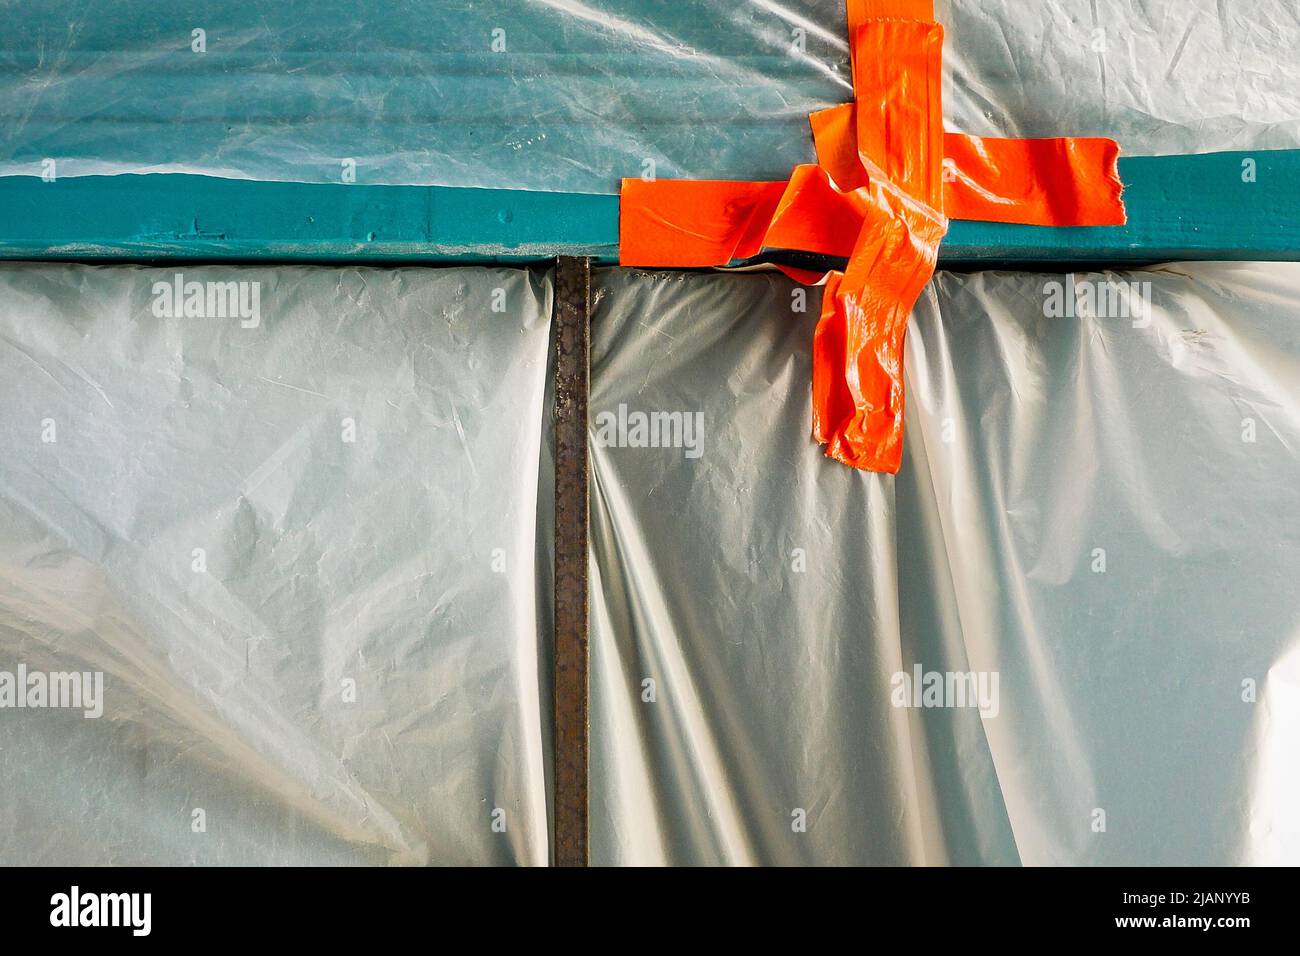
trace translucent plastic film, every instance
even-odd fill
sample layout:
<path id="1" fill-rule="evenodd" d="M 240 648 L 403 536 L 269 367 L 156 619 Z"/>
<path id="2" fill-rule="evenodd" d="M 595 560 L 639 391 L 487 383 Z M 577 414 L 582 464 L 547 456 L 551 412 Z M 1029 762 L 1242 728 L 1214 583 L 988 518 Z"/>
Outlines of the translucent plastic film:
<path id="1" fill-rule="evenodd" d="M 1300 265 L 1270 264 L 1176 265 L 1145 272 L 1061 276 L 940 274 L 916 312 L 909 340 L 908 458 L 897 482 L 899 589 L 903 639 L 909 664 L 929 672 L 999 673 L 1001 707 L 995 719 L 981 719 L 973 709 L 920 708 L 915 750 L 925 753 L 926 784 L 945 827 L 942 845 L 954 860 L 1016 859 L 1028 865 L 1300 864 L 1300 788 L 1294 745 L 1300 726 L 1300 480 Z"/>
<path id="2" fill-rule="evenodd" d="M 670 3 L 659 0 L 531 0 L 525 3 L 310 0 L 300 3 L 114 0 L 94 5 L 52 0 L 0 8 L 0 175 L 42 175 L 50 159 L 58 176 L 160 171 L 291 181 L 432 184 L 614 193 L 623 177 L 778 180 L 814 158 L 806 115 L 852 98 L 844 0 L 758 0 Z M 1151 0 L 937 0 L 935 15 L 946 31 L 944 96 L 948 128 L 976 136 L 1112 136 L 1131 155 L 1300 146 L 1300 12 L 1291 0 L 1155 2 Z"/>
<path id="3" fill-rule="evenodd" d="M 821 457 L 809 433 L 811 349 L 821 293 L 774 274 L 600 272 L 594 278 L 591 426 L 592 849 L 594 863 L 1298 864 L 1300 791 L 1296 773 L 1300 471 L 1300 265 L 1239 263 L 1091 274 L 938 273 L 917 302 L 908 334 L 906 456 L 898 478 L 853 470 Z M 0 269 L 0 441 L 0 863 L 542 863 L 547 860 L 548 650 L 545 393 L 550 282 L 539 273 L 481 269 L 185 268 L 178 270 L 25 265 Z"/>
<path id="4" fill-rule="evenodd" d="M 721 276 L 620 271 L 601 272 L 592 333 L 592 862 L 607 864 L 901 863 L 922 858 L 920 802 L 911 766 L 907 719 L 871 689 L 881 675 L 901 669 L 894 545 L 894 485 L 886 476 L 849 469 L 820 455 L 809 435 L 811 349 L 820 293 L 768 274 Z M 814 813 L 814 826 L 801 834 L 791 829 L 797 807 Z"/>
<path id="5" fill-rule="evenodd" d="M 1300 862 L 1300 794 L 1294 772 L 1300 619 L 1297 603 L 1300 424 L 1300 266 L 1275 264 L 1178 266 L 1144 272 L 1065 275 L 938 273 L 917 304 L 908 341 L 906 458 L 897 479 L 848 470 L 818 456 L 805 432 L 814 291 L 768 275 L 655 275 L 629 271 L 602 274 L 593 359 L 593 774 L 595 854 L 604 863 L 1250 864 Z"/>
<path id="6" fill-rule="evenodd" d="M 550 665 L 547 617 L 547 531 L 536 520 L 551 293 L 546 277 L 517 269 L 156 268 L 19 265 L 0 268 L 0 442 L 0 864 L 545 864 L 548 856 L 546 756 Z"/>
<path id="7" fill-rule="evenodd" d="M 1291 0 L 1178 0 L 1174 4 L 1160 0 L 936 0 L 936 15 L 947 31 L 945 114 L 951 130 L 978 135 L 1045 138 L 1065 129 L 1078 136 L 1106 136 L 1118 139 L 1126 155 L 1157 155 L 1300 147 L 1300 58 L 1294 54 L 1300 39 L 1300 6 Z"/>

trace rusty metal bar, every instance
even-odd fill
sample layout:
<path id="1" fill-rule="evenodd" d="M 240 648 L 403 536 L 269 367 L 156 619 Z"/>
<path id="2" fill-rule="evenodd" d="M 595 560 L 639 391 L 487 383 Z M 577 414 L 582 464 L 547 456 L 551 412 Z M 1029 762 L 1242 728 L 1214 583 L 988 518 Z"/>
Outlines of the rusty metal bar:
<path id="1" fill-rule="evenodd" d="M 588 411 L 590 316 L 590 261 L 585 258 L 560 257 L 557 261 L 554 318 L 556 343 L 553 420 L 555 441 L 554 562 L 555 659 L 554 663 L 555 825 L 554 862 L 557 866 L 587 866 L 589 859 L 588 743 L 589 739 L 588 550 L 589 517 L 588 456 Z"/>

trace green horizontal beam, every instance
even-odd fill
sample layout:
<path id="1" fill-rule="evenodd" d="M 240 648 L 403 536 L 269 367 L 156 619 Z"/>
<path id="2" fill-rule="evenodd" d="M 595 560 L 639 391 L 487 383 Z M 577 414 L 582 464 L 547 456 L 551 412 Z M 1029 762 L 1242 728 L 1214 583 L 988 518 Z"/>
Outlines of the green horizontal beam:
<path id="1" fill-rule="evenodd" d="M 521 263 L 563 255 L 591 257 L 606 264 L 618 261 L 618 201 L 617 196 L 435 187 L 261 182 L 182 175 L 71 177 L 45 182 L 36 177 L 0 177 L 0 259 L 130 260 L 441 261 Z M 939 256 L 945 266 L 1229 259 L 1300 260 L 1300 149 L 1120 159 L 1129 223 L 1124 227 L 1052 228 L 954 221 Z"/>
<path id="2" fill-rule="evenodd" d="M 266 260 L 301 261 L 460 261 L 520 263 L 565 255 L 617 260 L 618 200 L 616 196 L 501 190 L 347 184 L 306 184 L 226 179 L 191 175 L 159 174 L 61 178 L 47 183 L 36 177 L 0 177 L 0 259 L 110 260 L 195 259 L 223 261 Z"/>
<path id="3" fill-rule="evenodd" d="M 1050 228 L 974 222 L 952 222 L 939 258 L 947 265 L 1009 263 L 1030 261 L 1115 263 L 1185 260 L 1300 260 L 1300 149 L 1171 156 L 1121 158 L 1119 164 L 1128 221 L 1125 226 Z"/>

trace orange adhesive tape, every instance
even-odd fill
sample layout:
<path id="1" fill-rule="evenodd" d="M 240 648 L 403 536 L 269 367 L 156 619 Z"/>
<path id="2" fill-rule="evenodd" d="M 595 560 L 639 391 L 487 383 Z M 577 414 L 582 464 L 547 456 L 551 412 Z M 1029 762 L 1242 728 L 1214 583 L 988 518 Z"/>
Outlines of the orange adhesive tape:
<path id="1" fill-rule="evenodd" d="M 1118 172 L 1119 146 L 1114 140 L 1097 138 L 1008 139 L 951 134 L 945 134 L 945 203 L 951 218 L 1050 226 L 1100 226 L 1125 224 L 1126 216 L 1121 197 L 1123 187 Z"/>
<path id="2" fill-rule="evenodd" d="M 620 217 L 620 263 L 643 267 L 695 267 L 722 266 L 758 255 L 764 249 L 789 249 L 840 257 L 850 256 L 861 229 L 869 200 L 864 191 L 842 192 L 835 187 L 826 171 L 815 165 L 796 166 L 788 183 L 760 183 L 736 181 L 624 181 Z"/>
<path id="3" fill-rule="evenodd" d="M 934 0 L 847 0 L 847 18 L 850 30 L 867 19 L 892 18 L 934 22 Z"/>
<path id="4" fill-rule="evenodd" d="M 851 179 L 859 184 L 854 192 L 869 195 L 868 212 L 843 274 L 830 274 L 814 339 L 812 383 L 813 433 L 829 457 L 857 468 L 893 473 L 901 466 L 904 387 L 902 362 L 904 337 L 911 308 L 933 273 L 947 221 L 943 214 L 941 82 L 942 27 L 922 20 L 868 19 L 854 25 L 854 11 L 850 9 L 855 108 L 847 127 L 856 135 L 856 153 L 863 172 Z M 841 163 L 851 162 L 845 146 L 838 157 Z"/>
<path id="5" fill-rule="evenodd" d="M 857 153 L 869 177 L 876 173 L 933 208 L 942 206 L 942 112 L 941 105 L 943 29 L 938 24 L 909 20 L 869 20 L 857 28 L 852 38 Z"/>
<path id="6" fill-rule="evenodd" d="M 788 182 L 670 181 L 623 180 L 620 222 L 620 263 L 648 267 L 724 266 L 773 248 L 848 257 L 846 270 L 827 275 L 785 266 L 779 267 L 798 282 L 827 281 L 813 348 L 813 434 L 831 457 L 857 468 L 896 473 L 902 458 L 904 336 L 911 309 L 933 273 L 949 217 L 1046 225 L 1113 225 L 1125 222 L 1117 166 L 1118 146 L 1111 140 L 1087 138 L 1016 140 L 945 134 L 942 127 L 941 86 L 942 27 L 933 22 L 933 0 L 846 0 L 855 101 L 810 115 L 818 164 L 796 166 Z"/>
<path id="7" fill-rule="evenodd" d="M 817 166 L 796 167 L 790 184 L 729 181 L 623 181 L 620 261 L 625 265 L 649 267 L 718 267 L 748 256 L 738 255 L 746 229 L 780 209 L 782 229 L 763 231 L 760 248 L 794 249 L 838 256 L 849 256 L 854 238 L 836 194 L 862 188 L 869 180 L 857 154 L 853 103 L 813 113 L 811 119 L 820 169 L 830 178 L 819 192 L 824 202 L 811 202 L 812 191 L 795 189 L 796 196 L 784 193 Z M 1101 138 L 1005 139 L 945 133 L 943 207 L 948 218 L 1048 226 L 1112 226 L 1127 222 L 1117 164 L 1119 149 L 1115 141 Z M 809 217 L 801 227 L 792 223 L 797 216 Z"/>
<path id="8" fill-rule="evenodd" d="M 647 267 L 704 267 L 725 265 L 736 259 L 756 255 L 761 247 L 761 237 L 752 252 L 749 247 L 755 243 L 747 241 L 755 223 L 765 227 L 779 204 L 787 184 L 777 182 L 695 181 L 623 179 L 620 204 L 620 264 Z"/>
<path id="9" fill-rule="evenodd" d="M 1097 138 L 1008 139 L 944 133 L 943 201 L 948 218 L 1051 226 L 1088 226 L 1121 225 L 1126 221 L 1117 162 L 1120 148 L 1114 140 Z M 845 104 L 813 113 L 810 118 L 818 161 L 840 188 L 852 189 L 866 180 L 857 152 L 855 104 Z"/>

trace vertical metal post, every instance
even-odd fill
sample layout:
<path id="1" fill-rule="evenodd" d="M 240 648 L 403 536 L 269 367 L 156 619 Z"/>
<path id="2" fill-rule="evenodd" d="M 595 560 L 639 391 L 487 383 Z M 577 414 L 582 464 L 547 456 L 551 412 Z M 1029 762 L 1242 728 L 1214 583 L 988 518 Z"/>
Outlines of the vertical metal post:
<path id="1" fill-rule="evenodd" d="M 589 858 L 588 743 L 589 737 L 588 670 L 588 534 L 589 530 L 588 439 L 590 264 L 586 258 L 560 257 L 557 262 L 555 312 L 556 345 L 553 418 L 555 443 L 554 560 L 555 668 L 554 672 L 555 796 L 555 866 L 587 866 Z"/>

